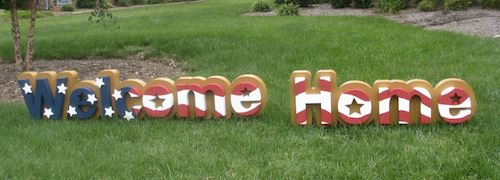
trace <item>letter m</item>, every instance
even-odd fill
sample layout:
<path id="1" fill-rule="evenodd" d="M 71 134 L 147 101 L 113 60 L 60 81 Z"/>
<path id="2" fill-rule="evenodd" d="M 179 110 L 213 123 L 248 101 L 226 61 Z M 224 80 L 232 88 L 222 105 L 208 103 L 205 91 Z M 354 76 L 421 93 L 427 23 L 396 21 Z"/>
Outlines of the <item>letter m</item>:
<path id="1" fill-rule="evenodd" d="M 411 80 L 407 82 L 399 80 L 379 80 L 375 82 L 373 87 L 376 91 L 374 97 L 378 97 L 378 103 L 374 109 L 378 111 L 378 116 L 375 116 L 376 121 L 380 124 L 414 124 L 418 123 L 423 124 L 429 124 L 433 122 L 433 105 L 432 101 L 433 95 L 433 88 L 431 84 L 423 80 Z"/>

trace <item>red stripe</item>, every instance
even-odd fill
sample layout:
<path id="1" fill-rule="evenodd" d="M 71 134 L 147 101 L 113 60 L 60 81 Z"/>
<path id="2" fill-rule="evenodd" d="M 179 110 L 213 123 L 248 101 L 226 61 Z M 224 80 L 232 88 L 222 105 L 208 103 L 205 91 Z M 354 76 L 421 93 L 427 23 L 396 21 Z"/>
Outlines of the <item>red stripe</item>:
<path id="1" fill-rule="evenodd" d="M 439 104 L 448 105 L 457 105 L 463 103 L 466 99 L 470 97 L 464 90 L 459 88 L 455 88 L 455 89 L 446 94 L 439 97 Z M 459 103 L 453 102 L 453 98 L 455 95 L 460 96 L 459 101 Z"/>
<path id="2" fill-rule="evenodd" d="M 352 90 L 351 90 L 344 92 L 344 94 L 348 94 L 354 96 L 355 96 L 365 101 L 370 101 L 370 99 L 367 93 L 359 89 L 354 89 Z"/>
<path id="3" fill-rule="evenodd" d="M 248 116 L 246 117 L 256 115 L 260 110 L 261 109 L 261 105 L 259 105 L 257 106 L 253 109 L 249 111 L 240 113 L 236 113 L 237 115 L 242 116 Z"/>
<path id="4" fill-rule="evenodd" d="M 171 93 L 171 90 L 170 90 L 166 87 L 162 85 L 155 85 L 150 87 L 149 87 L 144 91 L 144 95 L 150 95 L 154 96 L 159 95 L 166 95 Z"/>
<path id="5" fill-rule="evenodd" d="M 399 121 L 404 121 L 409 123 L 407 124 L 411 124 L 410 117 L 410 113 L 405 111 L 398 111 L 398 117 Z"/>
<path id="6" fill-rule="evenodd" d="M 332 124 L 332 114 L 329 112 L 325 110 L 321 109 L 321 120 L 322 122 L 326 122 L 327 124 L 328 125 Z"/>
<path id="7" fill-rule="evenodd" d="M 307 121 L 307 110 L 304 110 L 298 113 L 296 113 L 296 122 L 299 124 L 301 124 Z"/>
<path id="8" fill-rule="evenodd" d="M 323 91 L 331 92 L 332 91 L 331 86 L 331 82 L 326 80 L 320 79 L 320 90 Z"/>
<path id="9" fill-rule="evenodd" d="M 145 112 L 148 117 L 165 117 L 170 113 L 171 109 L 172 108 L 169 108 L 165 110 L 162 111 L 150 109 L 151 108 L 144 107 Z"/>
<path id="10" fill-rule="evenodd" d="M 187 84 L 182 84 L 176 85 L 177 91 L 188 90 L 197 92 L 201 94 L 205 94 L 209 91 L 210 91 L 215 95 L 219 96 L 223 96 L 225 95 L 225 91 L 223 86 L 219 84 L 215 83 L 210 83 L 202 87 L 200 84 L 191 84 L 185 85 Z"/>
<path id="11" fill-rule="evenodd" d="M 384 113 L 383 113 L 379 115 L 379 121 L 378 123 L 380 124 L 389 125 L 391 124 L 390 117 L 390 113 L 388 112 Z"/>
<path id="12" fill-rule="evenodd" d="M 244 95 L 243 91 L 245 90 L 245 87 L 248 91 L 253 92 L 254 90 L 258 90 L 260 91 L 257 87 L 257 86 L 249 82 L 243 82 L 245 83 L 240 83 L 234 87 L 231 93 L 231 94 L 236 95 Z"/>
<path id="13" fill-rule="evenodd" d="M 420 99 L 421 103 L 429 107 L 432 107 L 432 102 L 431 98 L 428 97 L 416 90 L 413 90 L 409 92 L 407 92 L 402 89 L 396 88 L 398 89 L 393 89 L 385 91 L 384 91 L 378 95 L 379 97 L 378 96 L 379 101 L 381 101 L 388 98 L 392 98 L 394 96 L 405 99 L 409 101 L 410 101 L 412 97 L 416 96 L 420 97 Z"/>
<path id="14" fill-rule="evenodd" d="M 200 108 L 195 108 L 195 116 L 198 117 L 204 117 L 206 114 L 207 113 L 203 110 L 198 109 Z"/>
<path id="15" fill-rule="evenodd" d="M 189 107 L 188 105 L 180 104 L 182 105 L 178 105 L 178 116 L 181 117 L 189 117 Z"/>
<path id="16" fill-rule="evenodd" d="M 431 124 L 432 123 L 432 119 L 429 117 L 422 115 L 421 114 L 420 120 L 420 124 Z"/>
<path id="17" fill-rule="evenodd" d="M 304 81 L 302 81 L 295 84 L 295 91 L 296 95 L 298 95 L 306 91 L 306 82 Z"/>

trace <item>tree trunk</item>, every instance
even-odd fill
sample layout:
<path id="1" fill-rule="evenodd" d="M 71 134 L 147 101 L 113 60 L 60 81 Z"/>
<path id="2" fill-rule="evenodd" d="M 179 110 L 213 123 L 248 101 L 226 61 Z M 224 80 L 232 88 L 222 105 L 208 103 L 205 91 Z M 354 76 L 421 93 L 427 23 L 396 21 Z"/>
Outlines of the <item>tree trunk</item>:
<path id="1" fill-rule="evenodd" d="M 17 9 L 16 0 L 10 0 L 10 7 L 12 28 L 13 40 L 14 52 L 14 56 L 16 64 L 16 68 L 18 71 L 22 71 L 23 67 L 23 60 L 21 56 L 20 44 L 20 40 L 19 23 L 17 15 Z"/>
<path id="2" fill-rule="evenodd" d="M 27 71 L 32 69 L 33 53 L 34 36 L 35 30 L 36 16 L 37 10 L 38 0 L 32 0 L 31 5 L 31 10 L 30 25 L 28 33 L 28 39 L 26 51 L 25 60 L 23 66 L 23 71 Z"/>

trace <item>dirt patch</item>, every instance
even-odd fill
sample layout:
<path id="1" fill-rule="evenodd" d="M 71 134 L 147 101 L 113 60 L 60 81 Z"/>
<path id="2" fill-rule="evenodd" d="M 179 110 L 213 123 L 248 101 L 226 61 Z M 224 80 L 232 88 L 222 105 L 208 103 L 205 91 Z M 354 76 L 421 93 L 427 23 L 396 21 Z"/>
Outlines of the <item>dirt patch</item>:
<path id="1" fill-rule="evenodd" d="M 55 71 L 74 70 L 78 72 L 79 80 L 91 80 L 95 79 L 98 72 L 105 69 L 116 69 L 120 71 L 120 77 L 122 80 L 135 78 L 144 80 L 145 81 L 156 78 L 162 77 L 174 79 L 182 75 L 182 64 L 172 59 L 157 59 L 141 60 L 141 58 L 133 57 L 123 59 L 98 59 L 76 60 L 40 60 L 34 61 L 35 69 L 33 70 L 37 72 L 48 71 Z M 19 88 L 16 82 L 16 76 L 15 65 L 12 63 L 5 63 L 0 60 L 0 69 L 3 69 L 0 73 L 0 87 L 3 87 L 0 91 L 0 101 L 22 101 L 23 98 Z"/>
<path id="2" fill-rule="evenodd" d="M 446 11 L 422 12 L 416 9 L 409 9 L 401 11 L 398 15 L 392 15 L 376 13 L 373 9 L 355 9 L 351 8 L 337 9 L 333 9 L 330 4 L 315 4 L 308 8 L 300 8 L 299 11 L 302 16 L 380 16 L 402 23 L 416 25 L 428 29 L 432 29 L 445 30 L 486 37 L 500 37 L 500 11 L 496 10 L 488 10 L 477 8 L 473 8 L 463 11 Z M 275 12 L 269 12 L 265 13 L 247 13 L 246 16 L 274 16 L 278 14 Z"/>

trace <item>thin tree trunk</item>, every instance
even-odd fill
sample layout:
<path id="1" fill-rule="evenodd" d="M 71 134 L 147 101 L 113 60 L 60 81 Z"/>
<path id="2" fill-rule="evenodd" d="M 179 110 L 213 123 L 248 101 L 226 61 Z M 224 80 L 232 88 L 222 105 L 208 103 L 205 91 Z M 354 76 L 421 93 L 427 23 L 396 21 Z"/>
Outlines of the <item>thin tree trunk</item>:
<path id="1" fill-rule="evenodd" d="M 10 7 L 12 28 L 13 40 L 14 52 L 14 56 L 16 64 L 16 68 L 19 72 L 20 71 L 23 69 L 23 60 L 21 56 L 20 44 L 20 40 L 19 23 L 17 15 L 17 7 L 16 0 L 10 0 Z"/>
<path id="2" fill-rule="evenodd" d="M 32 0 L 31 6 L 31 10 L 30 25 L 28 33 L 28 39 L 26 51 L 25 60 L 23 66 L 23 71 L 31 70 L 33 66 L 32 67 L 33 55 L 34 48 L 33 50 L 34 38 L 35 28 L 38 0 Z"/>

